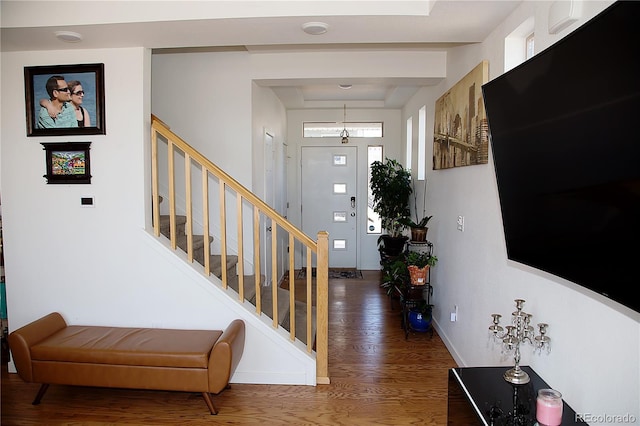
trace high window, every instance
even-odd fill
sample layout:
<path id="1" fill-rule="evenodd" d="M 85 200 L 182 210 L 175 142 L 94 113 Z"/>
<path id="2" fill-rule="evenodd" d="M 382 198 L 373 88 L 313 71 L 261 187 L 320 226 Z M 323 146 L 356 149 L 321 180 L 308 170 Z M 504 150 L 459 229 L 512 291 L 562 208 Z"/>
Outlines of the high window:
<path id="1" fill-rule="evenodd" d="M 417 178 L 419 180 L 424 180 L 425 178 L 426 158 L 425 160 L 426 150 L 426 106 L 422 106 L 419 111 L 418 135 L 418 139 Z"/>
<path id="2" fill-rule="evenodd" d="M 530 35 L 526 37 L 525 41 L 526 47 L 526 51 L 525 55 L 526 59 L 529 59 L 534 56 L 535 52 L 535 40 L 534 33 L 531 33 Z"/>
<path id="3" fill-rule="evenodd" d="M 412 165 L 412 148 L 413 130 L 412 117 L 408 117 L 406 124 L 406 167 L 411 169 Z"/>
<path id="4" fill-rule="evenodd" d="M 349 138 L 368 137 L 383 137 L 383 122 L 347 122 L 343 123 L 331 122 L 303 122 L 303 138 L 314 138 L 339 137 L 345 128 L 349 134 Z"/>
<path id="5" fill-rule="evenodd" d="M 505 39 L 504 71 L 506 72 L 535 55 L 534 46 L 534 26 L 535 22 L 533 16 L 525 21 L 509 34 Z"/>

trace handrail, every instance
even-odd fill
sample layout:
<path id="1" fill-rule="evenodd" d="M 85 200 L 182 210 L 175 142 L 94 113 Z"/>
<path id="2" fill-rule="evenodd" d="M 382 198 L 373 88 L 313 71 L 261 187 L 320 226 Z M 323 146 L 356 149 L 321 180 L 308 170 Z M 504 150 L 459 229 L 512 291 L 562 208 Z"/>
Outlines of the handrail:
<path id="1" fill-rule="evenodd" d="M 281 227 L 291 233 L 305 245 L 316 247 L 316 242 L 310 238 L 296 227 L 289 222 L 276 211 L 253 193 L 248 190 L 241 184 L 193 148 L 186 142 L 170 130 L 163 122 L 152 115 L 152 126 L 160 133 L 164 136 L 170 138 L 176 144 L 194 160 L 206 167 L 212 173 L 229 185 L 245 199 L 254 205 L 259 207 L 259 209 L 272 219 L 275 219 Z"/>
<path id="2" fill-rule="evenodd" d="M 226 268 L 228 251 L 226 229 L 226 189 L 235 192 L 238 227 L 237 267 L 238 279 L 238 297 L 244 302 L 244 255 L 243 231 L 244 219 L 242 213 L 243 199 L 253 206 L 253 262 L 256 294 L 255 299 L 256 312 L 259 316 L 263 311 L 261 304 L 260 257 L 260 238 L 259 227 L 261 214 L 272 221 L 272 290 L 272 316 L 274 329 L 279 327 L 278 318 L 277 264 L 276 260 L 278 227 L 288 232 L 289 256 L 289 324 L 290 340 L 295 342 L 296 337 L 294 268 L 295 264 L 295 241 L 302 243 L 307 261 L 307 270 L 311 271 L 311 256 L 315 252 L 317 265 L 316 284 L 316 334 L 312 337 L 312 274 L 307 274 L 307 288 L 306 343 L 308 352 L 312 354 L 315 341 L 317 384 L 329 383 L 328 370 L 328 234 L 322 231 L 317 234 L 318 242 L 314 241 L 253 193 L 205 157 L 172 131 L 163 121 L 151 115 L 153 222 L 155 236 L 160 236 L 160 172 L 158 164 L 158 134 L 167 140 L 169 217 L 171 247 L 175 250 L 177 246 L 176 202 L 174 150 L 180 150 L 185 156 L 185 211 L 187 219 L 185 230 L 187 237 L 187 259 L 193 263 L 193 231 L 192 204 L 196 198 L 192 192 L 191 172 L 193 163 L 202 169 L 202 201 L 204 245 L 204 272 L 207 276 L 211 274 L 208 238 L 210 228 L 208 188 L 209 173 L 219 180 L 220 223 L 221 277 L 223 287 L 227 288 L 228 279 Z"/>

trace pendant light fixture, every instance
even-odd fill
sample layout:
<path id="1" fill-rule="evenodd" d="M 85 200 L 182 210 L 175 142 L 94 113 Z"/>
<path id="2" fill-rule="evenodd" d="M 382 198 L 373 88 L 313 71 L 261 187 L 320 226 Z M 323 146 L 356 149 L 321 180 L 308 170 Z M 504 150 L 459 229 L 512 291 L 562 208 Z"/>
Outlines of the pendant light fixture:
<path id="1" fill-rule="evenodd" d="M 347 144 L 349 141 L 349 133 L 346 129 L 346 104 L 344 104 L 344 111 L 343 126 L 343 130 L 340 134 L 342 144 Z"/>

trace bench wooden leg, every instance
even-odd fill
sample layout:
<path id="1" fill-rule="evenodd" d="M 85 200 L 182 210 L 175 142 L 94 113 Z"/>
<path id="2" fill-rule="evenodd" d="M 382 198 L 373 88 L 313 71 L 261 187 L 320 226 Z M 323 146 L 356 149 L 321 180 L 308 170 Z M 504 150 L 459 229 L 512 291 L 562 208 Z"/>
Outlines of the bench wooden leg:
<path id="1" fill-rule="evenodd" d="M 32 401 L 32 405 L 38 405 L 47 390 L 49 386 L 49 384 L 42 384 L 33 402 Z"/>
<path id="2" fill-rule="evenodd" d="M 209 392 L 202 392 L 203 397 L 212 415 L 216 415 L 218 414 L 218 410 L 217 409 L 214 405 L 211 396 Z"/>

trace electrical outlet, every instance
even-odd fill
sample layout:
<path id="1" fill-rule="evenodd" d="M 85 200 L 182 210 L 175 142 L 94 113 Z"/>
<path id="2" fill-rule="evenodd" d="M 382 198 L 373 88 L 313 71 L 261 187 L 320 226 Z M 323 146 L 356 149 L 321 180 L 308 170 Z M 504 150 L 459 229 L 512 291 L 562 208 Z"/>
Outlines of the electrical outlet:
<path id="1" fill-rule="evenodd" d="M 464 231 L 464 216 L 460 215 L 457 219 L 457 229 L 462 232 Z"/>
<path id="2" fill-rule="evenodd" d="M 450 313 L 450 320 L 451 322 L 455 322 L 457 321 L 458 311 L 458 306 L 456 305 L 454 305 L 454 311 Z"/>

